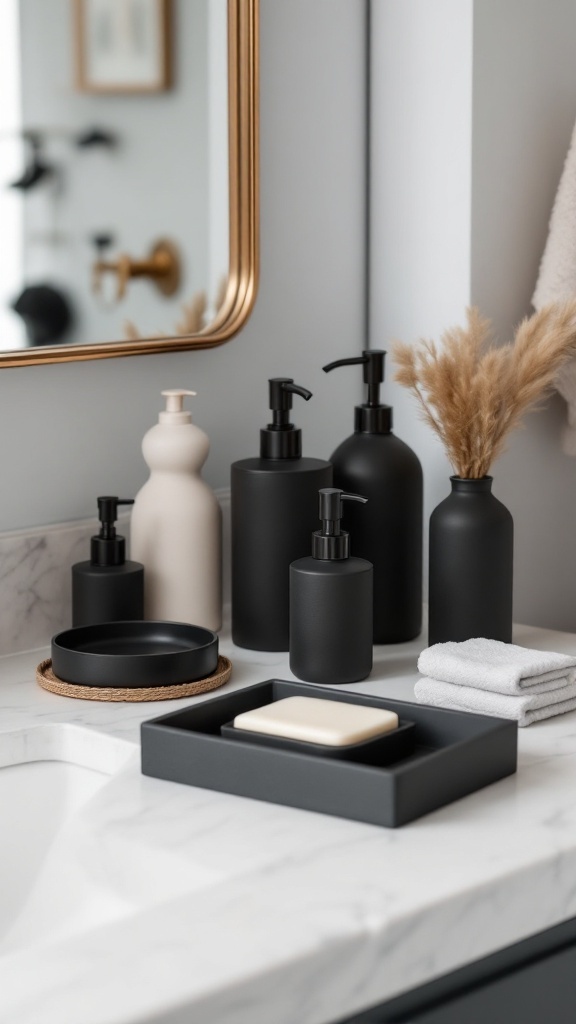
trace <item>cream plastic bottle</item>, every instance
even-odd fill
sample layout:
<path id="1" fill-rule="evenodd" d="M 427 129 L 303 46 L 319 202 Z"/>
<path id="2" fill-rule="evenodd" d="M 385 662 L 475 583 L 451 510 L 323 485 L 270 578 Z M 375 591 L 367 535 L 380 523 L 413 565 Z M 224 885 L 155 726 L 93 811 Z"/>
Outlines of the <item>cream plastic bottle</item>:
<path id="1" fill-rule="evenodd" d="M 209 451 L 209 440 L 205 432 L 192 423 L 191 414 L 182 408 L 185 395 L 196 395 L 193 391 L 175 389 L 161 392 L 166 398 L 166 410 L 159 413 L 159 422 L 146 433 L 142 446 L 144 458 L 151 471 L 149 479 L 137 494 L 132 513 L 131 538 L 131 556 L 145 567 L 145 615 L 146 619 L 188 622 L 216 631 L 222 627 L 221 561 L 221 510 L 215 495 L 201 477 L 201 470 Z"/>

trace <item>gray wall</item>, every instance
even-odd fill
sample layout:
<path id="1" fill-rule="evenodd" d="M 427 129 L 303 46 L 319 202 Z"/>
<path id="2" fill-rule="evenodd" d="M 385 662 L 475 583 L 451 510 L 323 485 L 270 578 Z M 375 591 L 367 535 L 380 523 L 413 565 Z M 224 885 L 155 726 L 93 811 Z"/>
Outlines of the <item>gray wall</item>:
<path id="1" fill-rule="evenodd" d="M 491 318 L 502 341 L 509 338 L 515 324 L 528 312 L 546 236 L 548 219 L 576 114 L 576 65 L 572 48 L 576 34 L 576 5 L 570 0 L 439 0 L 374 0 L 372 50 L 373 102 L 371 342 L 386 345 L 394 335 L 410 342 L 423 335 L 438 337 L 444 326 L 462 321 L 465 306 L 472 302 Z M 494 468 L 495 492 L 514 514 L 516 535 L 515 616 L 518 621 L 576 631 L 576 463 L 560 452 L 560 428 L 565 406 L 556 395 L 543 412 L 528 416 L 525 429 L 513 435 L 508 451 Z M 426 469 L 427 512 L 448 492 L 446 459 L 429 430 L 418 420 L 415 404 L 394 384 L 388 391 L 398 408 L 398 433 L 418 450 Z"/>
<path id="2" fill-rule="evenodd" d="M 0 371 L 0 421 L 3 436 L 0 529 L 11 529 L 92 515 L 96 494 L 105 493 L 133 494 L 147 478 L 139 447 L 145 430 L 156 421 L 162 388 L 180 386 L 197 390 L 194 419 L 209 432 L 213 448 L 204 474 L 213 486 L 226 486 L 230 461 L 256 453 L 259 427 L 267 421 L 267 376 L 290 375 L 316 393 L 311 403 L 298 402 L 297 418 L 304 430 L 304 452 L 324 457 L 351 430 L 353 402 L 358 396 L 347 375 L 324 376 L 320 368 L 328 359 L 360 350 L 364 343 L 364 100 L 364 3 L 340 0 L 262 0 L 261 13 L 261 281 L 257 305 L 245 329 L 228 344 L 208 351 Z M 167 166 L 178 161 L 178 153 L 167 157 Z"/>

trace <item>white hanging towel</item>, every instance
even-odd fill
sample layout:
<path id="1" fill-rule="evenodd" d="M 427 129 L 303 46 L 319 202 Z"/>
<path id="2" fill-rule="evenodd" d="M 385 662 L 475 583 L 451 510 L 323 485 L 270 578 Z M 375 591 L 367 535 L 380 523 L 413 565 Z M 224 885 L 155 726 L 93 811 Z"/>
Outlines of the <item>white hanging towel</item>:
<path id="1" fill-rule="evenodd" d="M 563 301 L 576 298 L 576 130 L 575 126 L 556 196 L 550 220 L 548 237 L 540 266 L 539 275 L 532 302 L 536 310 L 554 301 Z M 568 404 L 568 422 L 563 431 L 562 446 L 565 453 L 576 457 L 576 360 L 571 360 L 561 372 L 556 383 L 556 388 Z"/>

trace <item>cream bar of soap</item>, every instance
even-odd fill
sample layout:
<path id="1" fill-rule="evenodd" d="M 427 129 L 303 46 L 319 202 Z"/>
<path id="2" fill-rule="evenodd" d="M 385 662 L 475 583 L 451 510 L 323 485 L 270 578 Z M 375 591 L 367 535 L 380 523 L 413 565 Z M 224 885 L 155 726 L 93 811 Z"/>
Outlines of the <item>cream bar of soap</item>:
<path id="1" fill-rule="evenodd" d="M 384 734 L 397 728 L 399 723 L 397 714 L 386 710 L 344 702 L 297 696 L 292 696 L 237 715 L 233 724 L 237 728 L 284 738 L 304 741 L 331 746 L 346 746 Z"/>

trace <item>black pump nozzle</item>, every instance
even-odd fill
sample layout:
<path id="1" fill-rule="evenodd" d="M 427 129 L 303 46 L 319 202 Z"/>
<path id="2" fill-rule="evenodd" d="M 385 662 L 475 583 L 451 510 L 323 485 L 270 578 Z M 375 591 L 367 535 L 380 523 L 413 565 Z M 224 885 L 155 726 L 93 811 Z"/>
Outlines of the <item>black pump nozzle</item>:
<path id="1" fill-rule="evenodd" d="M 367 386 L 367 401 L 363 405 L 355 407 L 355 431 L 367 433 L 389 433 L 392 425 L 392 412 L 391 407 L 380 403 L 380 386 L 385 378 L 385 351 L 374 349 L 364 350 L 361 356 L 337 360 L 323 367 L 325 372 L 329 372 L 334 369 L 342 366 L 362 364 L 364 368 L 363 375 L 364 382 Z"/>
<path id="2" fill-rule="evenodd" d="M 319 517 L 322 521 L 322 529 L 313 534 L 312 554 L 314 558 L 325 560 L 343 560 L 349 558 L 349 534 L 340 530 L 340 523 L 343 514 L 342 507 L 342 501 L 349 500 L 367 503 L 368 498 L 358 495 L 346 493 L 337 488 L 321 488 L 319 492 Z"/>
<path id="3" fill-rule="evenodd" d="M 269 380 L 269 391 L 270 395 L 269 404 L 273 414 L 273 422 L 270 428 L 282 429 L 291 428 L 288 414 L 292 407 L 292 395 L 297 394 L 307 401 L 313 396 L 310 391 L 295 384 L 292 378 L 274 378 Z"/>
<path id="4" fill-rule="evenodd" d="M 261 457 L 269 459 L 301 458 L 301 431 L 290 422 L 290 411 L 292 407 L 292 395 L 296 394 L 308 401 L 312 397 L 312 393 L 306 389 L 294 383 L 293 378 L 274 378 L 269 380 L 269 404 L 273 414 L 272 423 L 268 425 L 266 429 L 261 430 Z"/>
<path id="5" fill-rule="evenodd" d="M 91 542 L 91 564 L 102 567 L 121 565 L 125 563 L 125 540 L 123 536 L 117 535 L 115 525 L 118 515 L 118 506 L 134 504 L 134 499 L 122 499 L 115 496 L 102 496 L 97 498 L 98 504 L 98 515 L 101 525 L 99 534 L 92 537 Z"/>

